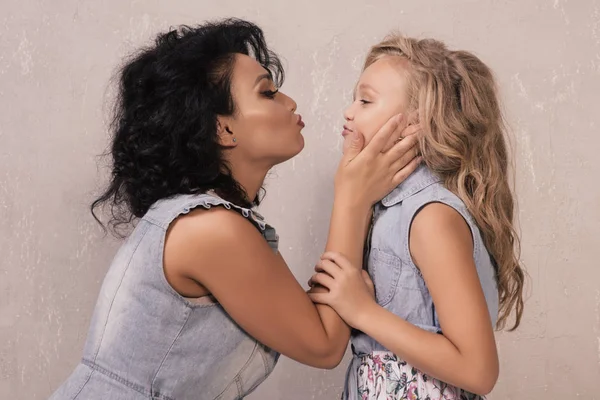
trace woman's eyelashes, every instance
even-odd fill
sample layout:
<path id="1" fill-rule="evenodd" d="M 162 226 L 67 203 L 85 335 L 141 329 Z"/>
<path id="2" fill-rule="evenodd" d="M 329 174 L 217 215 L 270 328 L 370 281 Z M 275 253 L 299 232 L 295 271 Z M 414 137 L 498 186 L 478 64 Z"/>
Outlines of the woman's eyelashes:
<path id="1" fill-rule="evenodd" d="M 270 99 L 274 99 L 279 90 L 277 89 L 273 90 L 266 90 L 261 92 L 262 95 Z"/>

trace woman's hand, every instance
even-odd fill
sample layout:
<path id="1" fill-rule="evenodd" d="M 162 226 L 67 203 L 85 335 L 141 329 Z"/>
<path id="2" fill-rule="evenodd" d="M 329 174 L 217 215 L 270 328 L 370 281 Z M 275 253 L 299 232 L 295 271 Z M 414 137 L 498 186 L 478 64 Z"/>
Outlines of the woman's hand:
<path id="1" fill-rule="evenodd" d="M 369 307 L 376 305 L 373 284 L 367 272 L 351 264 L 343 255 L 333 252 L 326 252 L 319 263 L 314 269 L 318 272 L 309 279 L 309 286 L 320 285 L 329 291 L 309 294 L 314 303 L 330 305 L 348 325 L 356 328 L 362 316 L 367 312 Z"/>
<path id="2" fill-rule="evenodd" d="M 418 125 L 407 125 L 401 114 L 393 117 L 379 130 L 368 144 L 362 149 L 364 138 L 356 132 L 347 148 L 337 170 L 335 180 L 335 199 L 353 203 L 362 208 L 371 206 L 384 197 L 409 176 L 416 168 L 421 160 L 418 156 Z"/>

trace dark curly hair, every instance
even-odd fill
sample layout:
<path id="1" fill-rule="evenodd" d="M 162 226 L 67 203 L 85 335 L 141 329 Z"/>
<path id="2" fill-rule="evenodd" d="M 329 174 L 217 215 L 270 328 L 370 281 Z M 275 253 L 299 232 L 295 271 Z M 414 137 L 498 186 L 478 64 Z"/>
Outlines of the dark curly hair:
<path id="1" fill-rule="evenodd" d="M 112 157 L 112 172 L 109 187 L 91 204 L 91 211 L 95 219 L 104 226 L 94 211 L 100 206 L 109 205 L 111 213 L 110 226 L 116 234 L 119 227 L 127 226 L 134 220 L 143 216 L 156 201 L 180 194 L 194 194 L 213 189 L 222 197 L 243 207 L 258 205 L 259 198 L 249 199 L 244 190 L 233 177 L 230 169 L 223 157 L 223 149 L 218 140 L 217 129 L 217 116 L 230 116 L 235 114 L 236 108 L 231 91 L 231 79 L 236 53 L 252 56 L 271 73 L 277 86 L 281 86 L 285 74 L 279 58 L 267 46 L 261 29 L 253 23 L 237 19 L 227 19 L 221 21 L 205 23 L 194 27 L 182 26 L 158 35 L 153 45 L 142 49 L 127 60 L 118 75 L 118 94 L 112 124 L 113 138 L 108 155 Z"/>

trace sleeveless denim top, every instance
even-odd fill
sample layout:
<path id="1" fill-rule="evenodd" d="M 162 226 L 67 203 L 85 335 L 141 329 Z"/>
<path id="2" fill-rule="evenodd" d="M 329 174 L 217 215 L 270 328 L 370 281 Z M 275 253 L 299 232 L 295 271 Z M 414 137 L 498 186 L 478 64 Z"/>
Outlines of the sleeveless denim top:
<path id="1" fill-rule="evenodd" d="M 485 297 L 492 323 L 496 323 L 498 311 L 498 295 L 494 262 L 484 245 L 481 234 L 474 220 L 461 200 L 442 185 L 441 180 L 430 171 L 426 166 L 422 165 L 401 184 L 375 206 L 372 225 L 365 259 L 368 271 L 375 285 L 376 299 L 378 304 L 410 323 L 430 332 L 442 333 L 435 306 L 421 273 L 413 262 L 409 248 L 409 233 L 412 221 L 418 212 L 426 205 L 434 202 L 446 204 L 460 213 L 467 223 L 472 233 L 474 249 L 473 256 L 479 278 Z M 343 399 L 358 400 L 357 385 L 357 374 L 360 363 L 359 356 L 376 351 L 389 351 L 372 338 L 359 331 L 354 330 L 351 341 L 354 356 L 347 373 Z"/>
<path id="2" fill-rule="evenodd" d="M 279 355 L 259 343 L 242 330 L 218 303 L 200 304 L 182 297 L 168 284 L 163 271 L 163 254 L 166 231 L 173 220 L 197 207 L 209 208 L 219 206 L 237 211 L 252 222 L 261 232 L 273 250 L 277 252 L 278 236 L 256 211 L 239 207 L 211 193 L 197 195 L 181 195 L 157 202 L 142 219 L 117 253 L 103 283 L 92 320 L 82 360 L 73 373 L 50 400 L 92 400 L 101 399 L 122 400 L 145 399 L 177 400 L 198 399 L 241 399 L 253 390 L 272 372 Z"/>

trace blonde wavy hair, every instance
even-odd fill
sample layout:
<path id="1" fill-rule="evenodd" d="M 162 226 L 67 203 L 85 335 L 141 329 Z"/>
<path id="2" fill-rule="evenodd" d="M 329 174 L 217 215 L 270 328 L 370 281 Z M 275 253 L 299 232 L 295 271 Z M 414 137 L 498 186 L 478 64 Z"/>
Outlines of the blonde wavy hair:
<path id="1" fill-rule="evenodd" d="M 422 127 L 421 150 L 424 160 L 428 167 L 442 178 L 445 186 L 462 199 L 475 220 L 482 234 L 486 247 L 496 263 L 496 272 L 499 295 L 499 314 L 496 328 L 503 329 L 513 310 L 515 317 L 511 331 L 519 326 L 524 308 L 523 293 L 525 274 L 519 260 L 520 251 L 519 240 L 514 225 L 514 199 L 508 179 L 509 165 L 507 146 L 506 128 L 497 96 L 497 90 L 492 71 L 476 56 L 466 51 L 450 51 L 443 42 L 431 39 L 418 40 L 395 33 L 387 37 L 380 43 L 372 47 L 364 65 L 365 69 L 379 59 L 388 56 L 400 57 L 408 62 L 407 67 L 409 111 L 418 111 L 418 121 Z"/>

